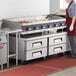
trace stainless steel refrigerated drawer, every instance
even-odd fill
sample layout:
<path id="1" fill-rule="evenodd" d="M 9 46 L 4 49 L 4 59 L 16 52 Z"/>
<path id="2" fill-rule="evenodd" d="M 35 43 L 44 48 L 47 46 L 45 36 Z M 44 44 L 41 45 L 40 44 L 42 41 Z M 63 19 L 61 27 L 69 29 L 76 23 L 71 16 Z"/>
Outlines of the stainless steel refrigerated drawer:
<path id="1" fill-rule="evenodd" d="M 25 50 L 30 50 L 40 48 L 48 46 L 47 45 L 47 38 L 43 38 L 45 39 L 37 39 L 29 41 L 25 41 L 25 48 L 26 46 Z"/>
<path id="2" fill-rule="evenodd" d="M 68 36 L 64 35 L 60 35 L 58 36 L 50 37 L 49 40 L 49 46 L 52 45 L 58 44 L 66 42 L 66 37 Z"/>
<path id="3" fill-rule="evenodd" d="M 53 46 L 50 46 L 49 49 L 49 55 L 57 54 L 58 53 L 65 52 L 66 50 L 66 42 L 65 44 L 61 44 Z"/>
<path id="4" fill-rule="evenodd" d="M 30 60 L 42 57 L 46 57 L 47 55 L 47 48 L 42 48 L 38 49 L 29 51 L 26 51 L 25 57 L 26 55 L 26 60 Z"/>

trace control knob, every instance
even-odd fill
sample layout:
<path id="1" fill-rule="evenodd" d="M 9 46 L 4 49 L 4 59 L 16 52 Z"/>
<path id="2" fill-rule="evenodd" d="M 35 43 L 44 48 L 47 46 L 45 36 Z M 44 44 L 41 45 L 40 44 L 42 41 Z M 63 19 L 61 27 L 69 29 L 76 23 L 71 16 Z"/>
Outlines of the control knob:
<path id="1" fill-rule="evenodd" d="M 43 26 L 43 29 L 47 28 L 45 27 L 47 26 Z"/>
<path id="2" fill-rule="evenodd" d="M 40 28 L 36 26 L 32 28 L 35 30 L 38 30 Z"/>
<path id="3" fill-rule="evenodd" d="M 40 27 L 36 27 L 36 30 L 40 29 L 38 28 Z"/>
<path id="4" fill-rule="evenodd" d="M 48 24 L 47 23 L 47 28 L 50 28 L 52 26 Z"/>
<path id="5" fill-rule="evenodd" d="M 55 24 L 51 24 L 47 26 L 50 28 L 55 27 L 53 25 Z"/>
<path id="6" fill-rule="evenodd" d="M 66 23 L 61 23 L 62 26 L 66 25 L 64 24 Z"/>
<path id="7" fill-rule="evenodd" d="M 31 31 L 32 30 L 29 26 L 28 30 Z"/>
<path id="8" fill-rule="evenodd" d="M 52 27 L 56 27 L 56 24 L 52 24 Z"/>
<path id="9" fill-rule="evenodd" d="M 58 27 L 62 26 L 62 23 L 58 23 L 57 22 L 56 27 Z"/>

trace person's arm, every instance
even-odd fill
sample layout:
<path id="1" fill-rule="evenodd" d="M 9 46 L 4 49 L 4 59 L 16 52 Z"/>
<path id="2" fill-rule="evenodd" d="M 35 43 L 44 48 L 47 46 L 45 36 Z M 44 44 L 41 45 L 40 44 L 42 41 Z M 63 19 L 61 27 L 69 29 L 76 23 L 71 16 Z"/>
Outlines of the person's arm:
<path id="1" fill-rule="evenodd" d="M 76 21 L 76 2 L 73 6 L 71 11 L 72 15 L 73 15 L 71 24 L 69 30 L 72 31 L 74 30 L 74 26 Z"/>
<path id="2" fill-rule="evenodd" d="M 66 9 L 59 9 L 55 11 L 54 14 L 58 13 L 59 12 L 66 12 Z"/>
<path id="3" fill-rule="evenodd" d="M 66 12 L 66 9 L 60 9 L 59 12 Z"/>
<path id="4" fill-rule="evenodd" d="M 70 23 L 74 25 L 76 20 L 76 19 L 75 15 L 72 19 L 72 23 Z"/>
<path id="5" fill-rule="evenodd" d="M 72 19 L 72 20 L 69 30 L 72 31 L 73 31 L 75 22 L 76 22 L 76 18 L 75 15 Z"/>

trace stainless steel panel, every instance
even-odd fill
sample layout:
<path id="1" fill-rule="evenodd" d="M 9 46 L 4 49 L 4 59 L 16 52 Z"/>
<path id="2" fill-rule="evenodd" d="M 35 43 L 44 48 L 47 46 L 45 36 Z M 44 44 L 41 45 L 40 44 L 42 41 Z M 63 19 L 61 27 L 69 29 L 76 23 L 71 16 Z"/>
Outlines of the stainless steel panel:
<path id="1" fill-rule="evenodd" d="M 49 49 L 49 55 L 57 54 L 58 53 L 65 52 L 67 50 L 66 47 L 66 42 L 65 44 L 61 44 L 53 46 L 50 46 Z"/>
<path id="2" fill-rule="evenodd" d="M 21 24 L 14 21 L 3 19 L 2 22 L 3 20 L 2 27 L 4 28 L 17 29 L 21 29 L 22 24 L 21 26 Z"/>
<path id="3" fill-rule="evenodd" d="M 33 57 L 30 54 L 32 54 L 32 52 L 41 51 L 42 52 L 42 55 L 38 57 L 41 57 L 44 56 L 45 54 L 43 55 L 44 52 L 46 52 L 46 54 L 48 53 L 46 52 L 47 50 L 46 50 L 47 48 L 46 49 L 43 49 L 44 47 L 47 47 L 47 38 L 44 38 L 44 39 L 39 39 L 37 40 L 37 39 L 31 40 L 31 41 L 25 41 L 25 39 L 22 38 L 19 38 L 19 46 L 18 45 L 19 53 L 18 53 L 18 59 L 22 60 L 23 62 L 25 60 L 29 57 L 31 58 L 32 57 L 32 59 L 34 59 L 34 57 Z M 15 51 L 15 37 L 10 37 L 10 52 L 14 52 Z M 25 56 L 28 55 L 28 57 Z M 37 44 L 34 44 L 37 43 Z M 40 43 L 40 42 L 42 42 Z M 43 43 L 41 44 L 41 43 Z M 12 42 L 13 42 L 13 43 Z M 44 50 L 44 51 L 43 50 Z M 30 56 L 31 56 L 31 57 Z M 26 58 L 25 57 L 26 57 Z"/>
<path id="4" fill-rule="evenodd" d="M 26 55 L 26 60 L 30 60 L 42 57 L 46 57 L 47 55 L 47 48 L 42 48 L 34 50 L 30 51 L 27 51 L 25 57 Z"/>
<path id="5" fill-rule="evenodd" d="M 1 35 L 0 38 L 0 43 L 6 43 L 7 42 L 6 37 L 5 35 Z"/>
<path id="6" fill-rule="evenodd" d="M 7 44 L 1 44 L 0 47 L 3 47 L 1 48 L 0 49 L 0 65 L 3 64 L 7 63 Z"/>
<path id="7" fill-rule="evenodd" d="M 25 50 L 30 50 L 39 48 L 47 46 L 47 38 L 43 38 L 45 39 L 39 39 L 28 41 L 25 42 L 25 48 L 26 46 Z"/>
<path id="8" fill-rule="evenodd" d="M 49 40 L 49 46 L 52 45 L 54 45 L 66 42 L 66 37 L 68 36 L 64 35 L 57 35 L 59 36 L 50 37 Z"/>

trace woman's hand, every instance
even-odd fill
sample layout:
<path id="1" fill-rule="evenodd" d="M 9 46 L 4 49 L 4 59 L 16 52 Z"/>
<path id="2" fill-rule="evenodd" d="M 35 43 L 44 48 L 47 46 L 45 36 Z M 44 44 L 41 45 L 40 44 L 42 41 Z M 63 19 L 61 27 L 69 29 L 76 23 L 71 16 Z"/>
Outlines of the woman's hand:
<path id="1" fill-rule="evenodd" d="M 73 31 L 74 29 L 74 25 L 76 21 L 76 17 L 74 16 L 72 19 L 71 26 L 70 24 L 69 31 Z"/>
<path id="2" fill-rule="evenodd" d="M 66 12 L 66 9 L 59 9 L 53 12 L 53 14 L 55 14 L 59 12 Z"/>
<path id="3" fill-rule="evenodd" d="M 74 25 L 72 23 L 69 28 L 69 31 L 73 31 L 74 29 Z"/>

